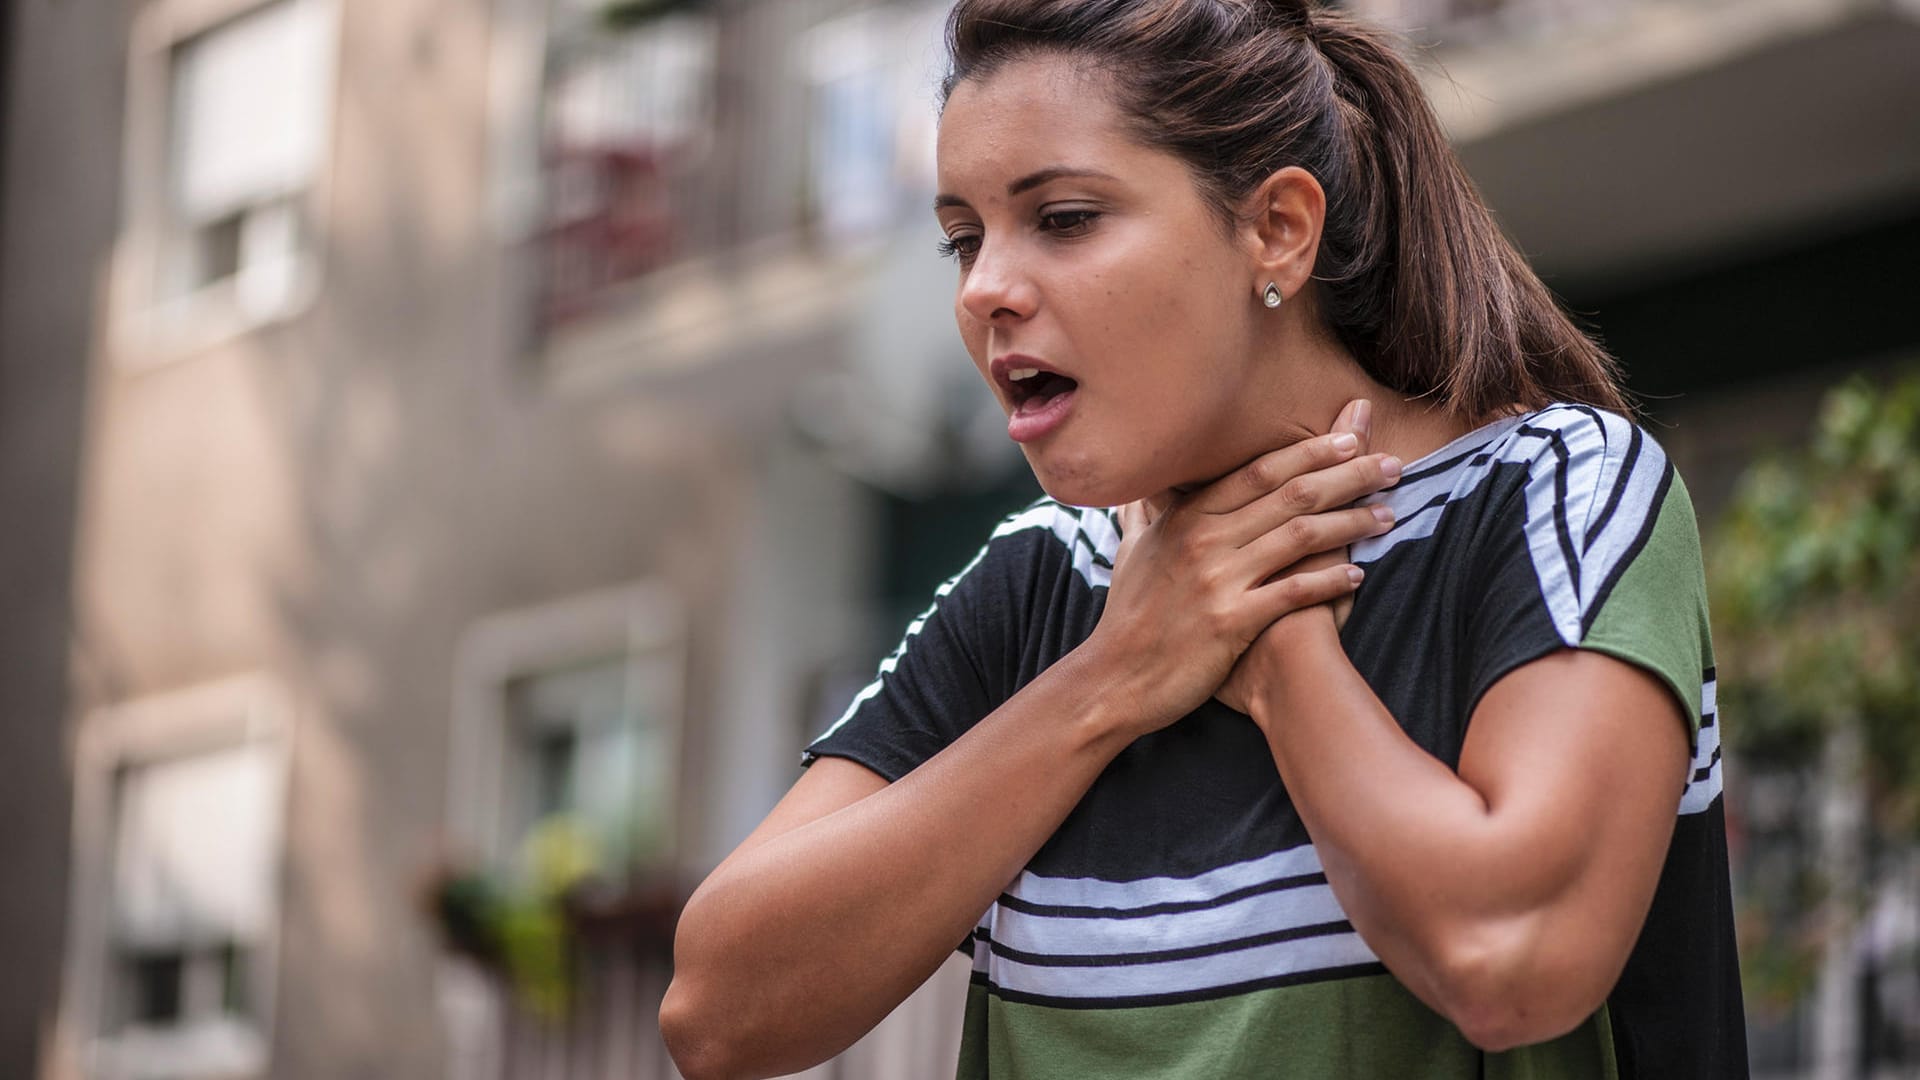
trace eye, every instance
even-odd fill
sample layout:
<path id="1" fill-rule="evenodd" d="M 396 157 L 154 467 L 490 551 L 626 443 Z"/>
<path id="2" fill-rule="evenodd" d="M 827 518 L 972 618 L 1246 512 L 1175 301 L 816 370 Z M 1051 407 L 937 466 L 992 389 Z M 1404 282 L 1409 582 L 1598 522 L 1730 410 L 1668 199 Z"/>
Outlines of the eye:
<path id="1" fill-rule="evenodd" d="M 978 249 L 979 239 L 976 235 L 962 233 L 954 235 L 938 242 L 937 250 L 941 257 L 955 259 L 963 266 L 971 262 Z"/>
<path id="2" fill-rule="evenodd" d="M 1041 214 L 1041 221 L 1045 230 L 1061 236 L 1079 236 L 1089 231 L 1093 222 L 1102 216 L 1100 211 L 1081 209 L 1053 211 Z"/>

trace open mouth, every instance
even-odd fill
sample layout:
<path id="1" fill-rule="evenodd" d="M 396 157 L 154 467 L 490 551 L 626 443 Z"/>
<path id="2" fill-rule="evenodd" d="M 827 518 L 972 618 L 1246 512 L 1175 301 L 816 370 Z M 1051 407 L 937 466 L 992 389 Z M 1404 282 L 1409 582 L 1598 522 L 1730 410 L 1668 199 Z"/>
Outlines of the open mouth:
<path id="1" fill-rule="evenodd" d="M 1025 371 L 1015 372 L 1009 382 L 1015 413 L 1026 413 L 1044 409 L 1051 401 L 1076 389 L 1077 380 L 1052 372 L 1042 370 L 1027 376 Z"/>

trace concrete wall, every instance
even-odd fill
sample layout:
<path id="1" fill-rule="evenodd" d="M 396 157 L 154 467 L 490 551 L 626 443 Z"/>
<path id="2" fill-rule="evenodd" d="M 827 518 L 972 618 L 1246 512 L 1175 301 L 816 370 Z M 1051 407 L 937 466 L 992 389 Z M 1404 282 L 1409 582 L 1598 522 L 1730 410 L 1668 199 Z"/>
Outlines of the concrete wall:
<path id="1" fill-rule="evenodd" d="M 690 613 L 682 850 L 717 858 L 789 782 L 799 728 L 785 746 L 758 737 L 776 714 L 793 713 L 808 657 L 788 657 L 804 608 L 845 592 L 858 550 L 836 525 L 795 541 L 781 518 L 800 499 L 837 505 L 849 530 L 861 522 L 858 486 L 808 463 L 804 451 L 768 442 L 787 385 L 833 359 L 832 336 L 791 343 L 776 357 L 724 357 L 698 376 L 613 378 L 588 394 L 556 392 L 525 348 L 527 304 L 519 258 L 488 226 L 488 0 L 346 0 L 315 301 L 286 321 L 149 365 L 139 342 L 87 350 L 93 265 L 73 254 L 53 261 L 36 312 L 66 307 L 57 328 L 9 339 L 8 362 L 65 356 L 59 378 L 5 402 L 29 415 L 65 414 L 66 426 L 37 440 L 72 477 L 80 377 L 95 385 L 77 514 L 56 468 L 8 482 L 53 482 L 37 535 L 34 610 L 17 615 L 45 677 L 8 715 L 40 715 L 39 725 L 4 729 L 40 788 L 6 791 L 22 807 L 7 819 L 54 820 L 64 808 L 63 769 L 54 766 L 64 651 L 66 557 L 73 551 L 73 628 L 87 683 L 70 714 L 249 672 L 267 672 L 290 692 L 294 713 L 272 1073 L 276 1078 L 431 1077 L 444 1072 L 434 976 L 439 946 L 412 893 L 444 842 L 456 654 L 461 635 L 482 617 L 647 578 L 666 583 Z M 23 93 L 13 108 L 89 148 L 90 177 L 67 180 L 111 209 L 116 98 L 84 77 L 122 70 L 121 7 L 98 4 L 89 48 L 74 8 L 37 6 L 28 40 L 50 69 L 22 66 L 20 77 L 100 100 L 84 125 L 69 108 Z M 40 935 L 58 918 L 65 831 L 34 828 L 17 862 L 50 884 L 22 919 Z M 96 254 L 109 237 L 102 207 L 65 203 Z M 21 232 L 7 250 L 42 260 L 57 241 Z M 19 153 L 12 161 L 51 174 L 82 165 Z M 6 993 L 43 1005 L 52 995 L 9 980 Z M 57 229 L 14 197 L 24 228 Z M 51 975 L 47 949 L 12 951 Z M 750 644 L 750 678 L 735 676 L 741 640 Z M 9 1011 L 6 1050 L 26 1036 Z M 748 768 L 739 786 L 707 782 Z"/>

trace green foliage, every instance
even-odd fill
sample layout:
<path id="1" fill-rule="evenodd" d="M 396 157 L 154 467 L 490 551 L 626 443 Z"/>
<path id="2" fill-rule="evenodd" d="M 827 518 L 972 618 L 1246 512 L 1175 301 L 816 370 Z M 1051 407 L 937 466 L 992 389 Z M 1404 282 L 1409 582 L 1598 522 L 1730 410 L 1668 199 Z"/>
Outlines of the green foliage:
<path id="1" fill-rule="evenodd" d="M 709 0 L 609 0 L 598 9 L 598 18 L 603 25 L 614 30 L 631 28 L 675 12 L 700 9 L 707 6 Z"/>
<path id="2" fill-rule="evenodd" d="M 574 941 L 566 918 L 567 897 L 601 871 L 596 847 L 580 823 L 569 816 L 557 815 L 541 822 L 529 833 L 521 853 L 524 870 L 518 881 L 504 881 L 484 872 L 468 868 L 444 867 L 429 880 L 425 902 L 448 947 L 504 972 L 523 1005 L 536 1015 L 555 1020 L 565 1015 L 571 1003 Z"/>
<path id="3" fill-rule="evenodd" d="M 1760 463 L 1748 471 L 1709 551 L 1709 571 L 1720 656 L 1720 695 L 1734 745 L 1750 760 L 1784 765 L 1806 761 L 1837 725 L 1860 724 L 1865 739 L 1873 806 L 1878 824 L 1892 833 L 1920 836 L 1920 371 L 1883 384 L 1857 377 L 1834 389 L 1824 402 L 1811 447 Z"/>
<path id="4" fill-rule="evenodd" d="M 1827 738 L 1842 728 L 1856 728 L 1864 742 L 1872 846 L 1900 846 L 1920 838 L 1920 571 L 1920 372 L 1910 372 L 1885 384 L 1857 377 L 1832 390 L 1824 400 L 1811 445 L 1750 467 L 1709 545 L 1707 565 L 1715 625 L 1720 711 L 1728 717 L 1725 735 L 1747 769 L 1811 781 Z M 1816 844 L 1802 810 L 1783 823 L 1750 822 L 1756 829 L 1795 832 L 1784 851 L 1749 851 L 1739 912 L 1743 978 L 1751 1008 L 1780 1011 L 1812 991 L 1823 946 L 1831 934 L 1846 932 L 1836 913 L 1861 903 L 1864 897 L 1834 894 L 1809 861 Z"/>

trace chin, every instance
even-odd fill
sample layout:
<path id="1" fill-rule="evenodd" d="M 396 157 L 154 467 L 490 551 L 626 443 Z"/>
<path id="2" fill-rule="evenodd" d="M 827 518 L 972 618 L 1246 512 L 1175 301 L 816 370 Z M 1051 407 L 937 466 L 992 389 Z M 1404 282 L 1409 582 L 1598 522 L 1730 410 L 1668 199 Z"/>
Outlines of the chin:
<path id="1" fill-rule="evenodd" d="M 1036 479 L 1045 493 L 1057 502 L 1076 507 L 1115 507 L 1156 494 L 1168 487 L 1169 483 L 1156 483 L 1156 478 L 1145 473 L 1131 474 L 1100 468 L 1051 468 L 1038 463 L 1029 454 L 1029 464 Z"/>

